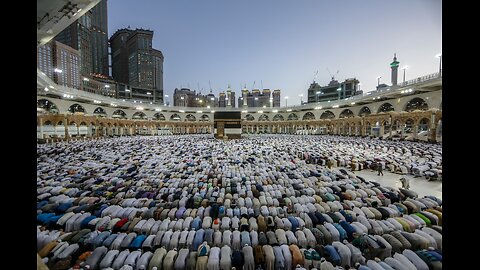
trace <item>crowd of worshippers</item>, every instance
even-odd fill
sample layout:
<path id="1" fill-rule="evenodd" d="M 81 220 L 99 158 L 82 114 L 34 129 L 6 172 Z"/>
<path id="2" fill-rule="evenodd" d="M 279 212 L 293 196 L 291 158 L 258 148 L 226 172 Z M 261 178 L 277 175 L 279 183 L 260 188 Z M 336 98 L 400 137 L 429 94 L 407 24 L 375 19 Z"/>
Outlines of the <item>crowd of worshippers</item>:
<path id="1" fill-rule="evenodd" d="M 279 135 L 251 137 L 240 140 L 221 141 L 208 136 L 185 136 L 108 138 L 37 145 L 37 253 L 50 269 L 136 269 L 195 270 L 259 269 L 274 270 L 315 269 L 425 270 L 442 268 L 442 200 L 433 196 L 419 197 L 414 191 L 380 185 L 356 176 L 351 170 L 337 169 L 338 163 L 330 168 L 318 162 L 306 162 L 316 153 L 319 157 L 330 156 L 338 160 L 353 145 L 361 143 L 358 147 L 374 156 L 388 155 L 393 159 L 397 159 L 395 147 L 412 152 L 429 149 L 409 142 L 398 142 L 384 149 L 375 147 L 376 142 L 353 139 Z"/>
<path id="2" fill-rule="evenodd" d="M 440 144 L 428 144 L 419 142 L 374 140 L 368 138 L 352 137 L 328 136 L 306 136 L 303 140 L 309 145 L 304 149 L 299 149 L 298 156 L 303 159 L 308 163 L 312 163 L 324 165 L 330 167 L 347 167 L 354 171 L 369 169 L 377 171 L 387 170 L 393 173 L 397 173 L 403 175 L 410 174 L 416 177 L 424 176 L 430 181 L 441 179 L 442 171 L 442 149 Z"/>

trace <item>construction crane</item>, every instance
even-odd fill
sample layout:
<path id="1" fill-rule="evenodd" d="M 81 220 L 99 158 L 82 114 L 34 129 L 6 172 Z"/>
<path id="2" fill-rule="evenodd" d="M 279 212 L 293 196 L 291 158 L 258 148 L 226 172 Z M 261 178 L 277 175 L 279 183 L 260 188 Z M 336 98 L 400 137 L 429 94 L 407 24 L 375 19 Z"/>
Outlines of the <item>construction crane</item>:
<path id="1" fill-rule="evenodd" d="M 317 69 L 314 73 L 313 82 L 315 82 L 315 81 L 318 76 L 318 71 Z"/>
<path id="2" fill-rule="evenodd" d="M 332 80 L 334 80 L 334 77 L 338 75 L 339 71 L 338 69 L 337 71 L 334 76 L 328 68 L 326 68 L 329 73 L 331 76 Z"/>

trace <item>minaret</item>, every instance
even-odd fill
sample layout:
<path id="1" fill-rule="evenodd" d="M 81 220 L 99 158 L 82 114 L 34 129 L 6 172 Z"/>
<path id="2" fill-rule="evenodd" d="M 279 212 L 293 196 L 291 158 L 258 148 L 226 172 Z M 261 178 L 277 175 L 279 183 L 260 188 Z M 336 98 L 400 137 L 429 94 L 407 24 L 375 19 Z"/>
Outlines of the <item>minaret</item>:
<path id="1" fill-rule="evenodd" d="M 396 56 L 396 52 L 394 55 L 393 62 L 390 64 L 391 68 L 391 80 L 392 86 L 398 85 L 397 84 L 398 73 L 399 61 L 398 63 Z"/>

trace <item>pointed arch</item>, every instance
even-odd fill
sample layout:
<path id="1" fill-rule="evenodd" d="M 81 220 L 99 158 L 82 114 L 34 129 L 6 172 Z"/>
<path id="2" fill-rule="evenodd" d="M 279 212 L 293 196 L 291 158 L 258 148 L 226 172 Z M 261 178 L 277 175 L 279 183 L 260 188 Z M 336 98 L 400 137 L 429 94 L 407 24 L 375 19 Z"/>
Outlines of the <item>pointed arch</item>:
<path id="1" fill-rule="evenodd" d="M 254 121 L 255 119 L 251 114 L 247 114 L 244 118 L 244 120 L 249 121 Z"/>
<path id="2" fill-rule="evenodd" d="M 292 113 L 288 116 L 287 120 L 288 118 L 288 121 L 293 121 L 298 120 L 298 115 L 294 113 Z"/>
<path id="3" fill-rule="evenodd" d="M 177 114 L 175 112 L 172 116 L 171 114 L 170 121 L 181 121 L 181 117 Z"/>
<path id="4" fill-rule="evenodd" d="M 416 97 L 412 99 L 405 105 L 405 111 L 410 112 L 415 110 L 419 110 L 424 111 L 428 110 L 428 105 L 424 99 L 417 97 Z"/>
<path id="5" fill-rule="evenodd" d="M 106 113 L 105 109 L 101 108 L 103 107 L 98 107 L 94 110 L 93 114 L 96 115 L 100 116 L 101 117 L 107 117 L 107 113 Z"/>
<path id="6" fill-rule="evenodd" d="M 361 117 L 364 116 L 370 115 L 371 113 L 371 111 L 369 107 L 365 106 L 361 108 L 358 115 Z"/>
<path id="7" fill-rule="evenodd" d="M 124 119 L 128 118 L 126 117 L 126 113 L 122 110 L 119 109 L 113 112 L 115 113 L 112 114 L 112 118 L 117 118 Z"/>
<path id="8" fill-rule="evenodd" d="M 306 113 L 305 113 L 302 119 L 303 120 L 315 120 L 315 116 L 312 112 L 308 112 Z"/>
<path id="9" fill-rule="evenodd" d="M 201 116 L 200 121 L 209 121 L 210 119 L 210 117 L 206 114 L 205 114 Z"/>
<path id="10" fill-rule="evenodd" d="M 258 121 L 269 121 L 269 119 L 268 115 L 264 114 L 263 114 L 259 116 Z"/>
<path id="11" fill-rule="evenodd" d="M 334 119 L 335 117 L 334 113 L 328 110 L 324 112 L 323 112 L 320 117 L 320 119 Z"/>
<path id="12" fill-rule="evenodd" d="M 354 117 L 354 113 L 349 109 L 345 109 L 340 113 L 339 118 L 345 118 Z"/>
<path id="13" fill-rule="evenodd" d="M 132 119 L 140 119 L 144 120 L 147 119 L 147 115 L 146 117 L 145 113 L 141 112 L 135 112 L 132 117 Z"/>
<path id="14" fill-rule="evenodd" d="M 195 116 L 191 114 L 187 114 L 185 118 L 186 121 L 192 121 L 190 122 L 196 121 L 196 117 Z"/>
<path id="15" fill-rule="evenodd" d="M 419 122 L 418 127 L 418 132 L 426 131 L 429 130 L 430 123 L 430 119 L 426 118 L 422 118 Z"/>
<path id="16" fill-rule="evenodd" d="M 382 104 L 377 111 L 377 113 L 386 112 L 394 111 L 394 106 L 387 102 L 383 104 Z"/>
<path id="17" fill-rule="evenodd" d="M 79 113 L 83 113 L 84 115 L 85 111 L 85 108 L 81 105 L 77 103 L 76 103 L 72 105 L 71 105 L 68 110 L 68 112 L 73 113 L 71 114 Z"/>
<path id="18" fill-rule="evenodd" d="M 155 120 L 162 121 L 166 121 L 166 118 L 164 114 L 162 113 L 155 113 L 153 117 L 154 117 Z"/>
<path id="19" fill-rule="evenodd" d="M 41 99 L 37 100 L 37 108 L 42 110 L 46 112 L 53 113 L 57 113 L 59 112 L 58 108 L 55 103 L 54 103 L 47 99 Z"/>
<path id="20" fill-rule="evenodd" d="M 284 117 L 280 114 L 278 114 L 273 117 L 273 121 L 284 121 Z"/>

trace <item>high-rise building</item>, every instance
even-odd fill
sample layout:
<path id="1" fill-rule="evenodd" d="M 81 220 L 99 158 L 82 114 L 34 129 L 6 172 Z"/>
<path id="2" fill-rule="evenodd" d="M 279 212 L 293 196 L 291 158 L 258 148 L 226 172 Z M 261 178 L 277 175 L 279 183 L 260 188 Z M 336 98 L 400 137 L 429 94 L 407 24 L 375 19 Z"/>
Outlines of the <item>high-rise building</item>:
<path id="1" fill-rule="evenodd" d="M 273 107 L 280 107 L 281 103 L 281 91 L 280 89 L 276 89 L 276 91 L 275 89 L 272 95 L 273 97 Z"/>
<path id="2" fill-rule="evenodd" d="M 217 100 L 212 92 L 206 95 L 203 95 L 199 92 L 198 94 L 195 89 L 193 91 L 188 88 L 180 88 L 182 89 L 175 88 L 173 96 L 174 106 L 191 107 L 211 107 L 209 108 L 217 107 L 216 104 Z M 219 104 L 223 98 L 223 103 L 225 101 L 225 93 L 223 93 L 223 97 L 221 92 L 218 101 Z"/>
<path id="3" fill-rule="evenodd" d="M 247 107 L 248 105 L 248 96 L 249 92 L 246 88 L 246 86 L 242 89 L 241 93 L 241 97 L 238 98 L 238 107 Z"/>
<path id="4" fill-rule="evenodd" d="M 235 92 L 230 88 L 230 84 L 226 92 L 227 96 L 226 95 L 227 100 L 227 104 L 226 104 L 228 108 L 235 108 L 236 106 L 235 96 Z"/>
<path id="5" fill-rule="evenodd" d="M 82 76 L 88 76 L 94 73 L 109 76 L 108 49 L 108 28 L 107 5 L 107 0 L 101 0 L 97 5 L 88 11 L 77 20 L 57 35 L 54 39 L 79 51 L 81 62 L 81 72 Z"/>
<path id="6" fill-rule="evenodd" d="M 78 50 L 54 40 L 51 41 L 41 46 L 37 47 L 37 68 L 57 84 L 78 89 L 82 89 L 80 71 L 80 58 Z"/>
<path id="7" fill-rule="evenodd" d="M 194 107 L 195 103 L 195 99 L 197 96 L 196 91 L 193 91 L 188 88 L 180 88 L 182 89 L 175 88 L 174 92 L 173 97 L 174 106 L 190 107 Z"/>
<path id="8" fill-rule="evenodd" d="M 152 48 L 153 31 L 142 29 L 129 30 L 131 29 L 120 29 L 114 33 L 110 39 L 112 58 L 112 77 L 120 83 L 126 84 L 134 88 L 150 89 L 152 92 L 153 103 L 163 103 L 163 64 L 164 58 L 162 52 Z"/>
<path id="9" fill-rule="evenodd" d="M 228 98 L 226 96 L 225 91 L 224 93 L 223 91 L 219 93 L 218 103 L 218 107 L 226 107 L 226 105 Z"/>
<path id="10" fill-rule="evenodd" d="M 43 45 L 37 47 L 37 66 L 40 71 L 53 80 L 54 69 L 53 62 L 53 48 L 52 41 L 49 42 Z"/>
<path id="11" fill-rule="evenodd" d="M 242 96 L 238 98 L 239 107 L 280 107 L 280 90 L 276 90 L 272 93 L 270 89 L 264 89 L 261 91 L 258 89 L 253 89 L 250 93 L 245 87 L 242 91 Z M 277 103 L 274 101 L 277 100 Z M 277 104 L 278 106 L 274 105 Z"/>
<path id="12" fill-rule="evenodd" d="M 272 97 L 270 89 L 263 89 L 262 94 L 264 96 L 263 100 L 262 98 L 261 107 L 273 107 L 273 97 Z"/>
<path id="13" fill-rule="evenodd" d="M 206 95 L 205 107 L 206 106 L 211 108 L 216 107 L 218 101 L 214 94 L 213 94 L 211 90 L 210 89 L 210 93 Z"/>
<path id="14" fill-rule="evenodd" d="M 154 49 L 152 49 L 152 54 L 154 63 L 153 78 L 154 79 L 153 83 L 153 87 L 155 90 L 157 103 L 163 103 L 163 67 L 164 57 L 161 51 Z"/>
<path id="15" fill-rule="evenodd" d="M 92 62 L 92 72 L 97 74 L 101 74 L 107 76 L 109 75 L 108 34 L 108 21 L 107 4 L 107 0 L 101 0 L 96 6 L 92 8 L 91 19 L 91 40 Z"/>
<path id="16" fill-rule="evenodd" d="M 93 72 L 92 61 L 92 49 L 91 20 L 92 10 L 90 10 L 87 12 L 76 21 L 66 28 L 56 36 L 55 36 L 54 40 L 66 45 L 78 51 L 80 57 L 81 75 L 89 75 Z"/>
<path id="17" fill-rule="evenodd" d="M 53 49 L 53 61 L 54 73 L 53 75 L 55 83 L 69 87 L 79 89 L 81 89 L 80 76 L 80 59 L 79 52 L 71 47 L 61 43 L 57 41 L 53 41 L 52 45 Z"/>
<path id="18" fill-rule="evenodd" d="M 355 78 L 351 78 L 347 79 L 343 82 L 339 82 L 332 77 L 332 79 L 327 86 L 320 86 L 317 82 L 313 81 L 308 90 L 308 103 L 322 102 L 332 100 L 330 101 L 337 100 L 347 98 L 356 95 L 357 93 L 359 81 Z"/>
<path id="19" fill-rule="evenodd" d="M 219 93 L 218 106 L 218 107 L 222 107 L 235 108 L 236 106 L 235 96 L 235 92 L 230 88 L 230 84 L 225 92 L 223 92 L 223 91 Z"/>
<path id="20" fill-rule="evenodd" d="M 117 82 L 125 84 L 129 84 L 128 59 L 128 53 L 126 43 L 131 30 L 127 29 L 120 29 L 115 32 L 110 38 L 111 56 L 112 72 L 112 76 Z"/>

